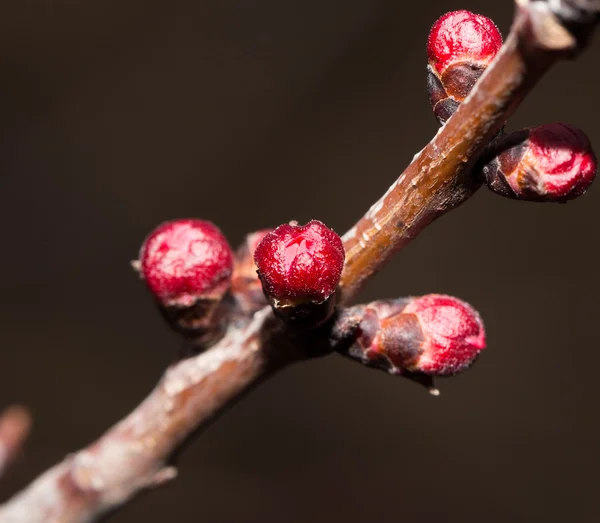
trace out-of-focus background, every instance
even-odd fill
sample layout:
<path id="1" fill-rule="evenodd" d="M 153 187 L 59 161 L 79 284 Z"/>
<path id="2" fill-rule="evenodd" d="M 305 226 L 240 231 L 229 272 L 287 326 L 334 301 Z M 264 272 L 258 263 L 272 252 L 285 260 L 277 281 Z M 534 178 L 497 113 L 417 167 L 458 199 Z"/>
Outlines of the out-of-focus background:
<path id="1" fill-rule="evenodd" d="M 346 230 L 390 184 L 437 129 L 425 94 L 425 42 L 430 25 L 445 11 L 465 8 L 491 16 L 506 35 L 512 16 L 512 2 L 359 0 L 160 0 L 13 0 L 0 3 L 0 179 L 2 238 L 0 261 L 0 404 L 22 402 L 34 411 L 35 428 L 22 459 L 0 486 L 4 499 L 72 450 L 85 446 L 145 397 L 181 345 L 162 322 L 146 290 L 129 266 L 146 234 L 164 219 L 193 216 L 214 220 L 236 246 L 247 231 L 295 220 L 321 219 L 340 232 Z M 588 195 L 567 205 L 539 205 L 506 200 L 482 189 L 471 201 L 434 224 L 369 283 L 362 299 L 435 292 L 454 294 L 480 309 L 488 329 L 489 347 L 471 371 L 441 383 L 442 397 L 432 398 L 413 383 L 372 371 L 335 356 L 290 368 L 255 391 L 208 430 L 181 456 L 179 480 L 142 498 L 112 517 L 111 522 L 311 523 L 414 522 L 597 521 L 600 421 L 596 380 L 600 359 L 596 230 L 600 224 L 600 187 L 592 187 Z M 560 64 L 549 74 L 511 120 L 511 129 L 560 119 L 584 128 L 599 151 L 600 41 L 599 37 L 577 62 Z"/>

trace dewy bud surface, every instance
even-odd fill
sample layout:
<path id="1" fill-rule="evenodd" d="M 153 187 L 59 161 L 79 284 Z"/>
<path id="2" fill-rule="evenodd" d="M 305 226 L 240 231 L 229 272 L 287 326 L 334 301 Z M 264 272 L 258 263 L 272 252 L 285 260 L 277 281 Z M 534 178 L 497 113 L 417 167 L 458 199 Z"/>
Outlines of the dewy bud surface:
<path id="1" fill-rule="evenodd" d="M 256 249 L 255 260 L 266 294 L 281 305 L 293 305 L 310 302 L 321 303 L 328 299 L 335 291 L 339 283 L 345 259 L 345 255 L 341 239 L 337 234 L 319 221 L 314 220 L 301 227 L 294 223 L 281 225 L 265 236 Z"/>

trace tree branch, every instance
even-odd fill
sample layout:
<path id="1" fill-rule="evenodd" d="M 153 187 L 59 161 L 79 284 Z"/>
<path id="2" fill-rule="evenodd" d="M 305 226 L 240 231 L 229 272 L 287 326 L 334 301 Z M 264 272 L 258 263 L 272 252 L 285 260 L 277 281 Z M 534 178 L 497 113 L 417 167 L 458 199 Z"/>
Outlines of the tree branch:
<path id="1" fill-rule="evenodd" d="M 182 361 L 168 369 L 152 393 L 129 415 L 89 447 L 68 457 L 61 463 L 44 474 L 27 489 L 4 506 L 0 512 L 0 521 L 7 522 L 91 521 L 129 499 L 141 490 L 158 485 L 175 477 L 175 469 L 166 466 L 166 459 L 188 436 L 275 368 L 277 364 L 263 348 L 269 345 L 265 340 L 274 320 L 268 308 L 256 314 L 252 322 L 243 331 L 233 330 L 211 350 L 199 356 Z M 288 361 L 293 361 L 293 356 L 289 355 Z"/>
<path id="2" fill-rule="evenodd" d="M 0 522 L 45 523 L 49 521 L 74 522 L 91 521 L 129 501 L 140 491 L 161 484 L 175 476 L 175 470 L 167 465 L 169 458 L 184 442 L 253 386 L 276 370 L 292 362 L 327 353 L 333 347 L 327 327 L 303 339 L 286 332 L 267 307 L 256 313 L 251 321 L 232 326 L 223 339 L 207 352 L 185 360 L 169 368 L 153 392 L 130 414 L 89 447 L 70 456 L 40 477 L 31 485 L 0 508 Z M 469 168 L 535 83 L 557 59 L 574 52 L 581 46 L 597 18 L 598 2 L 549 2 L 518 0 L 517 15 L 504 48 L 457 112 L 413 161 L 398 180 L 344 238 L 347 258 L 342 280 L 343 298 L 347 302 L 368 278 L 396 251 L 405 245 L 435 219 L 465 201 L 479 186 L 469 175 Z"/>

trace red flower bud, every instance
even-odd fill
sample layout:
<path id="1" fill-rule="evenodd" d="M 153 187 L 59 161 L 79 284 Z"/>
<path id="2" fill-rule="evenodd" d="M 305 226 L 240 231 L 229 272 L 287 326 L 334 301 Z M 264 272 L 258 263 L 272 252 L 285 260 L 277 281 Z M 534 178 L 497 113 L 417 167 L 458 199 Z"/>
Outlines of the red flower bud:
<path id="1" fill-rule="evenodd" d="M 342 340 L 337 350 L 369 366 L 383 369 L 393 374 L 402 374 L 412 378 L 416 376 L 450 376 L 468 368 L 485 345 L 485 330 L 479 314 L 468 304 L 454 297 L 434 294 L 416 298 L 374 302 L 365 306 L 358 306 L 345 310 L 337 321 L 333 339 Z M 343 345 L 349 338 L 354 342 L 350 347 Z M 350 338 L 353 332 L 358 332 L 358 337 Z"/>
<path id="2" fill-rule="evenodd" d="M 164 223 L 155 229 L 146 239 L 141 248 L 139 258 L 139 268 L 147 285 L 161 306 L 168 320 L 174 328 L 188 334 L 200 335 L 208 331 L 214 332 L 217 327 L 214 316 L 218 306 L 229 289 L 233 263 L 233 255 L 226 239 L 218 228 L 210 222 L 193 219 L 182 219 Z"/>
<path id="3" fill-rule="evenodd" d="M 493 21 L 486 17 L 464 10 L 447 13 L 436 21 L 429 34 L 427 48 L 429 61 L 428 72 L 428 90 L 430 102 L 436 116 L 441 123 L 446 122 L 466 97 L 501 47 L 502 37 Z"/>
<path id="4" fill-rule="evenodd" d="M 513 198 L 535 201 L 563 202 L 583 195 L 594 179 L 597 171 L 597 162 L 588 138 L 580 129 L 564 123 L 552 123 L 509 134 L 493 146 L 489 153 L 493 158 L 484 165 L 483 170 L 487 185 L 495 192 Z"/>
<path id="5" fill-rule="evenodd" d="M 265 236 L 256 249 L 254 257 L 265 294 L 270 300 L 276 311 L 290 309 L 286 313 L 302 310 L 301 317 L 315 317 L 315 306 L 328 303 L 338 286 L 344 264 L 345 254 L 341 239 L 337 234 L 319 221 L 314 220 L 301 227 L 295 222 L 282 225 Z M 318 314 L 319 322 L 329 315 L 332 307 L 327 307 L 321 310 L 327 312 L 322 315 Z"/>

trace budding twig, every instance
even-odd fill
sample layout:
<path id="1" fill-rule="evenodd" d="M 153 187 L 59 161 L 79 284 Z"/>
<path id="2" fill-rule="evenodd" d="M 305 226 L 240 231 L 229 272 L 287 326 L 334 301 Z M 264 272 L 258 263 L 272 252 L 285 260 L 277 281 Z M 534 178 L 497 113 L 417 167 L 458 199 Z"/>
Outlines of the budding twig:
<path id="1" fill-rule="evenodd" d="M 503 47 L 456 113 L 440 130 L 431 142 L 422 150 L 388 191 L 343 238 L 346 251 L 346 263 L 341 282 L 344 290 L 344 300 L 349 300 L 370 276 L 380 269 L 393 254 L 407 244 L 435 219 L 467 200 L 479 186 L 479 182 L 470 176 L 470 169 L 478 156 L 535 84 L 556 60 L 578 50 L 581 44 L 552 11 L 553 5 L 563 2 L 537 2 L 518 0 L 516 15 L 509 35 Z"/>
<path id="2" fill-rule="evenodd" d="M 231 326 L 225 337 L 205 353 L 183 361 L 168 369 L 154 391 L 129 415 L 89 447 L 72 455 L 37 479 L 34 483 L 0 508 L 0 522 L 46 523 L 51 521 L 72 522 L 91 521 L 129 501 L 139 492 L 173 478 L 174 472 L 168 462 L 171 455 L 188 438 L 276 368 L 311 355 L 309 348 L 322 355 L 331 349 L 328 329 L 322 327 L 308 334 L 313 339 L 291 338 L 268 308 L 263 308 L 248 324 Z M 594 25 L 599 2 L 581 1 L 534 2 L 518 0 L 518 10 L 511 32 L 503 49 L 457 112 L 414 160 L 401 177 L 345 237 L 346 267 L 342 277 L 344 297 L 347 301 L 375 271 L 397 250 L 407 243 L 437 217 L 466 200 L 478 186 L 469 176 L 469 168 L 492 136 L 496 133 L 533 85 L 556 59 L 577 49 Z M 589 11 L 571 9 L 575 4 L 597 10 L 588 18 Z M 552 9 L 560 10 L 561 20 L 553 14 Z"/>

